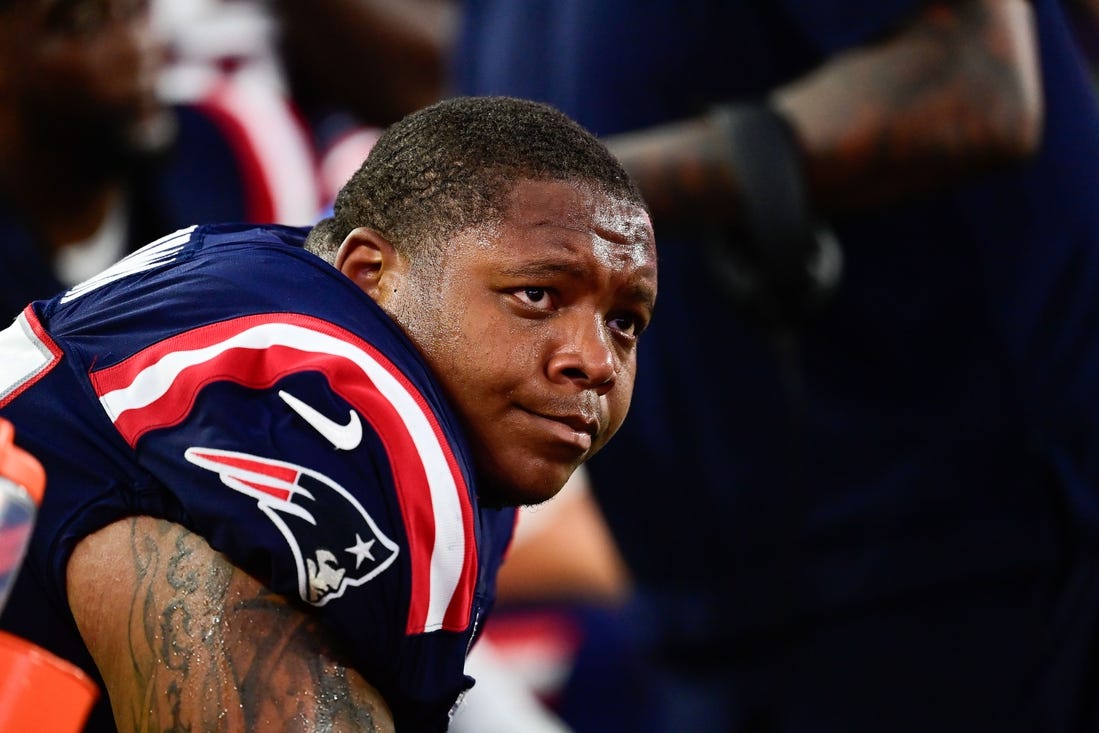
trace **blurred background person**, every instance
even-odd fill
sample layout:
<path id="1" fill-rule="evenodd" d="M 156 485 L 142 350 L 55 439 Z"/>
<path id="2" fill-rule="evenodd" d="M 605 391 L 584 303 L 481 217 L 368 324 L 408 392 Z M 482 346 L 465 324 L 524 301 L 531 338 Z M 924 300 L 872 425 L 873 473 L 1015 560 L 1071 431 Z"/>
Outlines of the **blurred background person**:
<path id="1" fill-rule="evenodd" d="M 321 177 L 327 201 L 358 166 L 381 129 L 413 111 L 449 95 L 449 52 L 457 32 L 458 6 L 450 0 L 326 0 L 323 4 L 305 0 L 275 0 L 251 3 L 265 7 L 277 26 L 277 53 L 282 62 L 286 86 L 310 129 L 321 161 Z"/>
<path id="2" fill-rule="evenodd" d="M 336 111 L 321 106 L 310 86 L 312 80 L 296 84 L 298 55 L 288 58 L 286 40 L 291 19 L 278 15 L 270 3 L 259 0 L 151 0 L 150 15 L 153 30 L 164 43 L 166 60 L 158 85 L 159 97 L 170 104 L 197 106 L 226 129 L 227 137 L 245 148 L 241 157 L 250 160 L 245 172 L 268 196 L 254 203 L 271 211 L 253 214 L 258 220 L 314 221 L 332 201 L 341 186 L 360 165 L 380 133 L 382 124 L 362 121 L 345 110 Z M 373 84 L 364 84 L 363 95 L 375 93 Z"/>
<path id="3" fill-rule="evenodd" d="M 661 260 L 661 312 L 646 338 L 632 411 L 616 443 L 589 464 L 592 486 L 632 575 L 631 633 L 659 670 L 663 715 L 650 731 L 1081 731 L 1098 729 L 1095 619 L 1099 617 L 1099 387 L 1099 216 L 1092 200 L 1099 189 L 1099 115 L 1079 46 L 1057 0 L 993 0 L 850 2 L 466 0 L 455 60 L 457 89 L 462 93 L 519 95 L 553 103 L 607 139 L 639 181 L 652 208 Z"/>
<path id="4" fill-rule="evenodd" d="M 322 201 L 308 139 L 296 127 L 288 104 L 256 105 L 259 96 L 211 88 L 191 98 L 168 99 L 159 90 L 168 49 L 153 27 L 149 4 L 143 0 L 11 0 L 0 5 L 0 311 L 10 319 L 31 299 L 48 296 L 95 273 L 141 245 L 175 229 L 195 222 L 233 220 L 306 224 L 314 221 Z"/>
<path id="5" fill-rule="evenodd" d="M 283 168 L 302 169 L 298 160 L 278 161 L 279 156 L 301 159 L 301 150 L 308 147 L 314 159 L 320 198 L 325 207 L 363 160 L 383 128 L 407 114 L 442 98 L 447 85 L 447 55 L 456 31 L 458 7 L 448 0 L 329 0 L 320 4 L 297 0 L 151 0 L 152 26 L 167 48 L 167 62 L 159 83 L 160 97 L 171 102 L 214 106 L 217 114 L 263 148 L 262 171 L 286 200 L 312 201 L 301 189 L 309 177 L 278 175 Z"/>
<path id="6" fill-rule="evenodd" d="M 348 112 L 365 124 L 386 126 L 413 110 L 431 103 L 450 93 L 448 55 L 457 31 L 459 8 L 452 0 L 327 0 L 322 5 L 308 0 L 272 0 L 270 5 L 279 25 L 280 53 L 286 62 L 289 84 L 300 104 L 308 110 L 336 109 Z"/>
<path id="7" fill-rule="evenodd" d="M 282 0 L 274 4 L 280 48 L 297 59 L 286 86 L 309 110 L 311 133 L 329 141 L 386 124 L 399 110 L 454 93 L 504 93 L 549 101 L 608 139 L 641 183 L 654 213 L 662 262 L 662 312 L 648 333 L 633 409 L 617 444 L 592 464 L 593 486 L 631 573 L 628 637 L 660 668 L 664 721 L 649 707 L 647 728 L 620 720 L 619 730 L 1090 730 L 1096 588 L 1097 474 L 1095 419 L 1097 224 L 1089 199 L 1099 187 L 1099 124 L 1077 33 L 1056 0 L 982 0 L 797 3 L 492 0 L 337 0 L 317 6 Z M 221 59 L 217 71 L 255 79 L 257 66 Z"/>
<path id="8" fill-rule="evenodd" d="M 1069 0 L 1064 4 L 1068 20 L 1086 62 L 1090 69 L 1094 88 L 1099 89 L 1099 0 Z"/>

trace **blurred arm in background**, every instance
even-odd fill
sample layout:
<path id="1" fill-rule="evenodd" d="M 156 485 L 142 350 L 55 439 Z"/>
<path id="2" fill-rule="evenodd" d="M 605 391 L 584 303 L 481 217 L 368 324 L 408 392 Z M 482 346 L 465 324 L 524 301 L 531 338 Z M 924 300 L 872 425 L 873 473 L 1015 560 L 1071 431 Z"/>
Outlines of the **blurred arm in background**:
<path id="1" fill-rule="evenodd" d="M 957 0 L 927 4 L 909 24 L 880 42 L 842 52 L 805 77 L 775 90 L 766 102 L 786 118 L 796 133 L 811 199 L 819 215 L 844 214 L 926 192 L 991 169 L 1025 159 L 1039 143 L 1043 110 L 1031 8 L 1025 0 Z M 734 226 L 740 223 L 742 182 L 728 160 L 729 141 L 710 116 L 617 136 L 610 143 L 642 188 L 658 226 L 700 215 Z"/>

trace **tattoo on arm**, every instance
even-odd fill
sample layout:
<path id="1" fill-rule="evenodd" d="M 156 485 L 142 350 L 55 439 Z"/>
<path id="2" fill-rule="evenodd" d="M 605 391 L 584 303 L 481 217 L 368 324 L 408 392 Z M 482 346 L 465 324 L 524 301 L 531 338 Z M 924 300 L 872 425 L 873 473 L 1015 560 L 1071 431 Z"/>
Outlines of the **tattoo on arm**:
<path id="1" fill-rule="evenodd" d="M 739 193 L 739 185 L 734 172 L 727 165 L 726 141 L 716 128 L 702 118 L 620 135 L 608 139 L 606 143 L 637 183 L 657 224 L 715 217 L 734 224 L 739 213 L 736 209 Z"/>
<path id="2" fill-rule="evenodd" d="M 855 210 L 928 190 L 1025 158 L 1038 144 L 1042 106 L 1032 14 L 1026 0 L 964 0 L 929 4 L 915 21 L 884 42 L 839 57 L 815 74 L 775 94 L 774 102 L 794 123 L 803 144 L 809 179 L 819 207 L 828 212 Z"/>
<path id="3" fill-rule="evenodd" d="M 116 549 L 116 562 L 129 564 L 120 574 L 132 581 L 124 591 L 101 594 L 99 609 L 90 609 L 69 591 L 76 617 L 105 678 L 117 722 L 121 731 L 227 731 L 272 732 L 321 731 L 392 732 L 392 723 L 384 700 L 359 674 L 339 661 L 321 627 L 309 616 L 215 553 L 201 538 L 173 523 L 141 517 L 112 525 L 90 539 L 105 540 L 102 550 Z M 117 633 L 126 659 L 113 659 L 119 650 L 110 650 L 112 633 Z"/>
<path id="4" fill-rule="evenodd" d="M 826 215 L 854 211 L 942 187 L 976 173 L 1026 158 L 1038 145 L 1042 108 L 1032 13 L 1026 0 L 945 0 L 929 3 L 919 16 L 890 37 L 836 56 L 805 77 L 774 92 L 771 101 L 790 120 L 798 135 L 809 187 L 818 211 Z M 638 182 L 658 223 L 688 222 L 700 216 L 734 228 L 739 222 L 738 196 L 742 184 L 731 169 L 720 131 L 703 118 L 611 138 L 607 142 Z"/>

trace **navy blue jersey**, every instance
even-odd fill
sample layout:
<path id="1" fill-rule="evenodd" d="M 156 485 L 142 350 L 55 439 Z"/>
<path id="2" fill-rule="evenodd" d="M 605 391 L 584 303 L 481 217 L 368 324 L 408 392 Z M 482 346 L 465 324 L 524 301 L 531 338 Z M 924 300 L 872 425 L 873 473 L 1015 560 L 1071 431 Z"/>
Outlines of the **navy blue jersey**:
<path id="1" fill-rule="evenodd" d="M 106 271 L 51 300 L 36 302 L 0 335 L 0 412 L 16 425 L 20 441 L 47 467 L 48 488 L 23 573 L 3 618 L 5 627 L 85 666 L 90 663 L 66 611 L 64 567 L 78 540 L 121 517 L 146 514 L 183 524 L 269 587 L 309 608 L 330 628 L 355 667 L 386 697 L 401 731 L 444 731 L 454 702 L 472 681 L 463 674 L 464 657 L 493 598 L 495 575 L 513 527 L 513 510 L 479 508 L 468 449 L 453 414 L 415 347 L 374 302 L 334 268 L 301 248 L 305 229 L 226 225 L 184 229 L 145 247 Z"/>
<path id="2" fill-rule="evenodd" d="M 836 298 L 803 333 L 797 355 L 775 351 L 762 332 L 735 312 L 708 268 L 706 227 L 656 228 L 661 268 L 659 313 L 644 337 L 630 416 L 612 443 L 589 463 L 595 490 L 637 582 L 643 635 L 654 654 L 681 664 L 690 676 L 719 668 L 737 681 L 715 690 L 730 705 L 768 705 L 782 685 L 750 665 L 759 657 L 807 671 L 804 701 L 827 698 L 825 679 L 858 691 L 872 683 L 919 692 L 963 668 L 982 684 L 967 704 L 993 712 L 1045 684 L 1065 721 L 1076 713 L 1067 700 L 1095 700 L 1080 650 L 1093 648 L 1092 626 L 1099 604 L 1091 576 L 1099 530 L 1099 156 L 1099 110 L 1057 0 L 1033 0 L 1045 106 L 1043 145 L 1033 161 L 942 193 L 832 222 L 845 253 L 845 277 Z M 889 34 L 924 4 L 916 0 L 753 1 L 749 0 L 468 0 L 457 73 L 464 93 L 512 94 L 548 101 L 599 134 L 608 135 L 701 114 L 717 102 L 755 100 L 816 68 L 834 53 Z M 957 638 L 982 639 L 976 650 L 915 640 L 883 674 L 852 682 L 848 671 L 876 669 L 864 660 L 885 653 L 877 638 L 856 621 L 818 666 L 781 645 L 793 634 L 825 633 L 847 619 L 908 603 L 966 598 L 967 591 L 1003 579 L 1017 583 L 1018 598 L 957 607 L 948 621 L 986 617 L 984 610 L 1013 608 L 1020 619 L 957 632 Z M 862 730 L 849 717 L 831 728 L 821 718 L 802 730 Z M 939 729 L 944 716 L 964 727 L 967 717 L 946 713 L 922 729 Z M 952 710 L 927 692 L 922 709 Z M 779 699 L 771 708 L 790 712 L 794 703 Z M 867 728 L 902 730 L 878 719 Z M 1064 657 L 1061 678 L 1048 660 Z"/>

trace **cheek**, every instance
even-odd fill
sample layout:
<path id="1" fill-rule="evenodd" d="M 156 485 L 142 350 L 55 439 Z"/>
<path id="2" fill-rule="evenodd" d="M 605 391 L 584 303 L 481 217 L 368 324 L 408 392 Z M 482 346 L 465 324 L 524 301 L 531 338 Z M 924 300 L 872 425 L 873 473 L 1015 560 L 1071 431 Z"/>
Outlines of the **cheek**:
<path id="1" fill-rule="evenodd" d="M 509 382 L 517 382 L 527 379 L 537 372 L 542 357 L 543 345 L 539 337 L 538 322 L 509 317 L 492 298 L 481 301 L 462 302 L 456 309 L 453 328 L 455 350 L 461 353 L 463 358 L 476 365 L 480 378 L 492 384 L 494 389 L 501 389 Z"/>
<path id="2" fill-rule="evenodd" d="M 468 323 L 458 350 L 461 368 L 468 378 L 468 390 L 488 398 L 496 397 L 507 399 L 520 387 L 538 375 L 541 355 L 541 348 L 521 325 L 488 322 L 474 319 Z"/>
<path id="3" fill-rule="evenodd" d="M 437 302 L 402 314 L 402 322 L 423 353 L 452 400 L 468 415 L 472 409 L 487 410 L 486 401 L 494 392 L 507 392 L 503 371 L 519 357 L 513 353 L 500 353 L 501 344 L 508 344 L 507 337 L 501 335 L 501 329 L 472 314 L 464 304 L 449 304 Z"/>
<path id="4" fill-rule="evenodd" d="M 635 368 L 631 366 L 618 378 L 615 388 L 607 396 L 610 424 L 613 429 L 612 433 L 618 429 L 624 421 L 628 413 L 632 398 L 635 375 Z"/>
<path id="5" fill-rule="evenodd" d="M 540 374 L 543 345 L 538 336 L 537 321 L 525 321 L 508 316 L 491 297 L 460 297 L 447 293 L 448 297 L 403 300 L 404 307 L 395 315 L 423 352 L 451 398 L 473 422 L 499 419 L 498 410 L 517 393 Z"/>

